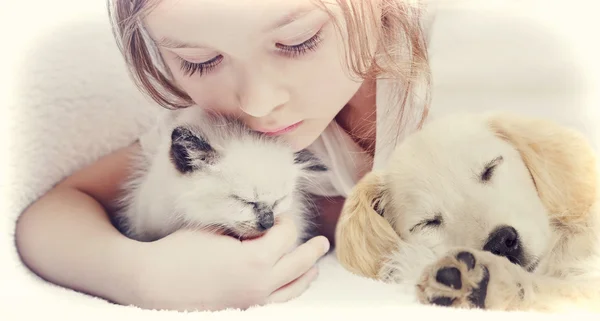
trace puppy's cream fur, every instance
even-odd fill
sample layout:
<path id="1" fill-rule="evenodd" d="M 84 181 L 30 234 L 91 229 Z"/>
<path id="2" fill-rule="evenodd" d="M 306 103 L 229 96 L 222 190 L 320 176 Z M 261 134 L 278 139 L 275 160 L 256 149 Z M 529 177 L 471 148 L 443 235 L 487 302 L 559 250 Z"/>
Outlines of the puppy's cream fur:
<path id="1" fill-rule="evenodd" d="M 541 310 L 552 311 L 573 307 L 600 311 L 600 255 L 598 181 L 595 153 L 584 138 L 576 131 L 545 120 L 504 113 L 490 113 L 452 116 L 433 121 L 399 145 L 384 169 L 366 174 L 346 200 L 336 231 L 336 253 L 342 265 L 356 274 L 386 281 L 414 285 L 421 303 L 506 310 Z M 522 256 L 514 264 L 505 257 L 483 250 L 484 245 L 496 229 L 503 226 L 513 227 L 518 233 Z M 449 279 L 459 282 L 449 286 Z"/>

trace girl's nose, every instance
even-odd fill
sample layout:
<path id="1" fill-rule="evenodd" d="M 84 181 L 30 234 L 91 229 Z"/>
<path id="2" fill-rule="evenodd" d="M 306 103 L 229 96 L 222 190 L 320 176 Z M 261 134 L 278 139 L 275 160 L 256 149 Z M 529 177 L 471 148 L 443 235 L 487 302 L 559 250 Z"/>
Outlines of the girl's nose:
<path id="1" fill-rule="evenodd" d="M 239 104 L 242 111 L 251 116 L 258 118 L 269 115 L 273 111 L 286 105 L 290 98 L 289 93 L 284 87 L 281 82 L 281 78 L 276 74 L 268 73 L 263 70 L 255 70 L 258 68 L 253 68 L 242 80 L 238 96 L 239 98 Z"/>

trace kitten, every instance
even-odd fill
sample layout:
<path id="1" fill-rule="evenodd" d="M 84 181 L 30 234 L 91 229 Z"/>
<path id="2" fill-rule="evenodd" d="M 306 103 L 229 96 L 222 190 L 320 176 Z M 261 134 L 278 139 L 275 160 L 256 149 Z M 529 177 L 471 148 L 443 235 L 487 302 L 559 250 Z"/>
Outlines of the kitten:
<path id="1" fill-rule="evenodd" d="M 257 237 L 273 226 L 281 215 L 291 215 L 299 230 L 299 243 L 309 236 L 310 216 L 304 189 L 310 181 L 312 175 L 327 170 L 326 166 L 307 149 L 296 153 L 279 138 L 271 137 L 252 131 L 236 120 L 206 113 L 199 108 L 187 108 L 169 128 L 170 135 L 165 135 L 154 154 L 147 156 L 139 153 L 134 161 L 135 171 L 123 186 L 124 194 L 120 200 L 121 210 L 116 216 L 115 223 L 124 235 L 139 241 L 153 241 L 164 237 L 181 228 L 199 228 L 230 235 L 243 239 Z"/>

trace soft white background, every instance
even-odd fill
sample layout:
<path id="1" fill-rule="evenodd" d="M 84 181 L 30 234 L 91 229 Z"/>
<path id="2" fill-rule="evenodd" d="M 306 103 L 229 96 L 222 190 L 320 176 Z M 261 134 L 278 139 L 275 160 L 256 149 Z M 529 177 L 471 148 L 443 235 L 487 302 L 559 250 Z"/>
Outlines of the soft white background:
<path id="1" fill-rule="evenodd" d="M 340 267 L 331 256 L 322 261 L 320 277 L 304 296 L 288 304 L 253 310 L 241 315 L 234 311 L 209 315 L 197 314 L 157 313 L 117 306 L 42 282 L 23 267 L 16 255 L 13 243 L 14 222 L 21 210 L 58 180 L 102 155 L 131 142 L 144 129 L 156 107 L 138 93 L 129 80 L 111 35 L 104 0 L 44 0 L 14 1 L 2 0 L 0 4 L 0 134 L 2 146 L 0 182 L 2 186 L 0 236 L 0 320 L 24 320 L 30 317 L 73 319 L 141 318 L 152 319 L 160 317 L 195 319 L 266 316 L 272 312 L 277 319 L 306 318 L 309 312 L 320 318 L 372 318 L 374 314 L 399 319 L 417 317 L 476 319 L 506 319 L 507 315 L 419 307 L 400 289 L 384 286 L 352 276 Z M 431 54 L 434 77 L 434 112 L 439 115 L 458 109 L 505 108 L 538 114 L 545 110 L 556 118 L 581 129 L 598 145 L 600 134 L 598 126 L 584 125 L 579 119 L 596 120 L 600 118 L 599 80 L 598 7 L 595 0 L 497 0 L 461 1 L 443 1 L 433 26 Z M 509 318 L 521 317 L 532 319 L 535 315 L 515 314 Z M 567 106 L 572 110 L 561 114 Z"/>

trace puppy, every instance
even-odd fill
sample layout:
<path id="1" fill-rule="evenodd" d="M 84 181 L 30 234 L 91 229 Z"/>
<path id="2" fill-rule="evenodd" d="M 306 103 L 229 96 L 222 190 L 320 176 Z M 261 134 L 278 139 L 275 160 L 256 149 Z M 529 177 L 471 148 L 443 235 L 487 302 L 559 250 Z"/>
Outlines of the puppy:
<path id="1" fill-rule="evenodd" d="M 386 168 L 366 174 L 346 200 L 336 231 L 337 255 L 342 265 L 356 274 L 393 283 L 404 283 L 415 287 L 420 303 L 466 308 L 551 311 L 572 308 L 580 308 L 600 311 L 600 253 L 597 163 L 593 150 L 579 133 L 551 122 L 510 114 L 494 113 L 453 116 L 433 121 L 398 145 Z"/>
<path id="2" fill-rule="evenodd" d="M 182 110 L 174 121 L 169 124 L 155 153 L 135 155 L 133 173 L 123 186 L 123 192 L 119 201 L 120 207 L 114 223 L 125 235 L 136 240 L 149 242 L 162 238 L 181 228 L 198 228 L 229 235 L 242 239 L 258 237 L 272 227 L 281 214 L 291 216 L 299 230 L 298 244 L 310 235 L 312 227 L 304 190 L 312 175 L 328 169 L 316 156 L 306 150 L 295 152 L 283 140 L 251 131 L 238 120 L 208 113 L 198 108 Z"/>

